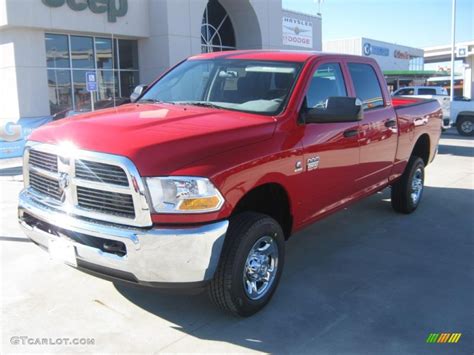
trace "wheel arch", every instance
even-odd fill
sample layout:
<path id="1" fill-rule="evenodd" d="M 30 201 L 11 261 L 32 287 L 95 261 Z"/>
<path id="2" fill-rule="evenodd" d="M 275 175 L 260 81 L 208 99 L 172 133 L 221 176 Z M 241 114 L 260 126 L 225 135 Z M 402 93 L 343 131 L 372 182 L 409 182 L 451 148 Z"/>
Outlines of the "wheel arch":
<path id="1" fill-rule="evenodd" d="M 421 157 L 424 162 L 426 167 L 430 163 L 431 144 L 430 136 L 426 133 L 424 133 L 418 137 L 411 154 L 411 157 L 416 156 Z"/>
<path id="2" fill-rule="evenodd" d="M 278 222 L 284 231 L 285 239 L 289 238 L 291 234 L 293 226 L 293 219 L 290 196 L 286 188 L 281 183 L 268 181 L 257 185 L 245 193 L 238 201 L 232 211 L 231 216 L 247 211 L 259 212 L 270 216 Z"/>
<path id="3" fill-rule="evenodd" d="M 473 117 L 474 119 L 474 111 L 462 111 L 457 114 L 456 119 L 458 119 L 464 117 Z"/>

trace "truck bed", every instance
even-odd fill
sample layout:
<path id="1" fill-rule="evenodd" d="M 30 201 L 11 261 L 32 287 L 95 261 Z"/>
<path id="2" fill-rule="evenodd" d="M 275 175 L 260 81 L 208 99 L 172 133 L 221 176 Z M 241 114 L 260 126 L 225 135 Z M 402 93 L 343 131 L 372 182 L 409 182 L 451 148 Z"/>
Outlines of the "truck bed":
<path id="1" fill-rule="evenodd" d="M 397 162 L 408 161 L 415 143 L 422 134 L 429 134 L 430 155 L 429 160 L 424 163 L 427 164 L 433 159 L 436 151 L 438 142 L 441 132 L 442 110 L 437 100 L 431 99 L 400 97 L 393 97 L 392 104 L 396 112 L 399 128 L 399 142 L 396 159 Z M 404 163 L 400 168 L 404 169 Z"/>

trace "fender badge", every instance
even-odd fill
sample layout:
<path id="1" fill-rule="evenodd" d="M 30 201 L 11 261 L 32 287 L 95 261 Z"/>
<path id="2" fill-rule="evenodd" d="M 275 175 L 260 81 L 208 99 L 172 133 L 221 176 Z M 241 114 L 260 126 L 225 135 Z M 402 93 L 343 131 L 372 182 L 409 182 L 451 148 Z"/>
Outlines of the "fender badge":
<path id="1" fill-rule="evenodd" d="M 307 163 L 307 169 L 308 171 L 313 170 L 317 168 L 318 168 L 320 160 L 319 156 L 315 156 L 317 157 L 308 158 Z"/>
<path id="2" fill-rule="evenodd" d="M 302 163 L 301 161 L 297 161 L 295 164 L 295 167 L 294 172 L 301 172 L 303 169 Z"/>

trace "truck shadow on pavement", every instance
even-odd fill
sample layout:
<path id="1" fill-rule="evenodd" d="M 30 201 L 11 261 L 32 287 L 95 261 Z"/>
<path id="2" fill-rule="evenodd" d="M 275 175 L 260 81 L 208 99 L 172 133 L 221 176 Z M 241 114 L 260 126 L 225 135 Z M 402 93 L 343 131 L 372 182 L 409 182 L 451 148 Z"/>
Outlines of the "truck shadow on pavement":
<path id="1" fill-rule="evenodd" d="M 422 204 L 412 215 L 397 214 L 391 210 L 389 188 L 333 215 L 294 235 L 287 243 L 285 267 L 280 285 L 272 300 L 264 310 L 250 318 L 236 318 L 220 312 L 208 301 L 205 293 L 191 296 L 173 295 L 116 284 L 117 291 L 134 304 L 151 313 L 174 324 L 174 328 L 190 336 L 156 351 L 207 352 L 218 351 L 220 341 L 235 345 L 238 352 L 243 348 L 266 352 L 288 353 L 416 353 L 432 351 L 433 344 L 425 344 L 430 332 L 462 332 L 464 337 L 459 344 L 452 344 L 458 353 L 472 351 L 473 327 L 469 309 L 474 309 L 473 248 L 474 227 L 471 214 L 466 216 L 459 211 L 474 211 L 474 191 L 468 189 L 427 187 L 425 189 Z M 196 339 L 214 341 L 211 343 L 196 343 Z M 440 308 L 443 303 L 450 306 Z"/>

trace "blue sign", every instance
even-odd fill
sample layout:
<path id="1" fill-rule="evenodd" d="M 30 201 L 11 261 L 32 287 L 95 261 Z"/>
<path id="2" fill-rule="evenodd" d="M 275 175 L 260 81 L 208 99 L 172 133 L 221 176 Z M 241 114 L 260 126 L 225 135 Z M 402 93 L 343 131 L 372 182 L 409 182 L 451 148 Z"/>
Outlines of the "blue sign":
<path id="1" fill-rule="evenodd" d="M 86 72 L 86 87 L 88 92 L 94 92 L 98 90 L 97 85 L 97 77 L 95 72 Z"/>
<path id="2" fill-rule="evenodd" d="M 388 48 L 371 45 L 370 43 L 364 43 L 363 48 L 363 53 L 367 56 L 374 55 L 385 56 L 389 56 L 389 50 Z"/>
<path id="3" fill-rule="evenodd" d="M 0 159 L 21 157 L 22 156 L 26 140 L 33 130 L 51 121 L 53 117 L 49 116 L 44 117 L 26 118 L 21 118 L 16 122 L 4 121 L 0 123 Z"/>

